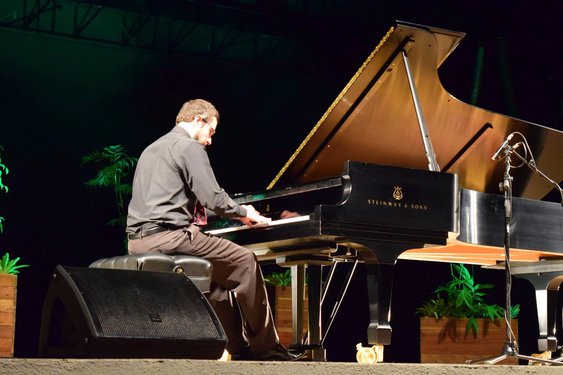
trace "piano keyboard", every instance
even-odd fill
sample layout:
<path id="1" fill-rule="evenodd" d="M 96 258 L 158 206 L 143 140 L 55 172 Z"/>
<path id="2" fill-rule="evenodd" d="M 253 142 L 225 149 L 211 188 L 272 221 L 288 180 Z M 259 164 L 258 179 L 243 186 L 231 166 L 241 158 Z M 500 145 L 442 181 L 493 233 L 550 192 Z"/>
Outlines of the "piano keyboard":
<path id="1" fill-rule="evenodd" d="M 228 233 L 236 231 L 267 227 L 280 225 L 287 224 L 309 220 L 311 216 L 307 215 L 303 215 L 305 216 L 300 216 L 272 221 L 268 223 L 263 223 L 255 225 L 251 227 L 245 225 L 218 229 L 206 231 L 207 234 L 216 235 Z"/>

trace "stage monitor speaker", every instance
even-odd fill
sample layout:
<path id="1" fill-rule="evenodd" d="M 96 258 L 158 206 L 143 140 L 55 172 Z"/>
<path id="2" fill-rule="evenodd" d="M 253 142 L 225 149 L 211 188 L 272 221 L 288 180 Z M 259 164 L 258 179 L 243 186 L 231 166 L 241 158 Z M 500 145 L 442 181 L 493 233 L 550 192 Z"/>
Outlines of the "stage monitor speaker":
<path id="1" fill-rule="evenodd" d="M 39 357 L 74 358 L 176 358 L 217 359 L 221 357 L 226 347 L 227 340 L 223 329 L 216 315 L 206 299 L 195 285 L 185 275 L 178 273 L 68 267 L 57 265 L 43 307 L 39 344 Z"/>

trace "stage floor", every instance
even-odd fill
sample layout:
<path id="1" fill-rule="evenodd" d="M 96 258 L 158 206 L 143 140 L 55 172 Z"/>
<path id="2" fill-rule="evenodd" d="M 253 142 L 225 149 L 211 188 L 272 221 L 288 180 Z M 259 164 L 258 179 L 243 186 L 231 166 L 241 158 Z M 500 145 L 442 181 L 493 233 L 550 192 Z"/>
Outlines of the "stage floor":
<path id="1" fill-rule="evenodd" d="M 423 375 L 473 375 L 482 374 L 486 371 L 488 375 L 500 375 L 504 374 L 519 375 L 540 375 L 562 374 L 562 366 L 499 366 L 455 365 L 429 364 L 379 363 L 372 365 L 365 365 L 354 363 L 332 362 L 225 362 L 205 360 L 141 359 L 44 359 L 0 358 L 0 375 L 15 374 L 19 375 L 30 374 L 81 374 L 112 375 L 195 374 L 262 375 L 303 375 L 348 374 Z"/>

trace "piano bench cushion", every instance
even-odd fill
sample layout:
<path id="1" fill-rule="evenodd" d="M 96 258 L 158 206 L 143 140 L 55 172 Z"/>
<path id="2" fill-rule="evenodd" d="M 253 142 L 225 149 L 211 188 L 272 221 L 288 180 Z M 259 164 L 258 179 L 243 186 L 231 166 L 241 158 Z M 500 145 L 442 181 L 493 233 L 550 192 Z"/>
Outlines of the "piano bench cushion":
<path id="1" fill-rule="evenodd" d="M 157 272 L 177 272 L 184 273 L 198 288 L 202 293 L 206 293 L 210 291 L 212 268 L 212 264 L 208 261 L 199 257 L 184 255 L 174 255 L 170 256 L 159 253 L 152 253 L 150 254 L 126 255 L 100 259 L 90 264 L 90 268 L 118 269 L 125 270 L 135 270 Z"/>

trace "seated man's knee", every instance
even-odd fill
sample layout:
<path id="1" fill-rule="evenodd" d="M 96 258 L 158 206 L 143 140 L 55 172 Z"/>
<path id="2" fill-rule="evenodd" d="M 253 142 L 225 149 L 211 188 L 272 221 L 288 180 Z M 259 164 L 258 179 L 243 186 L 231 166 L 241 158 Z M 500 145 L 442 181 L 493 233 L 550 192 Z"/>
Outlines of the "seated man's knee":
<path id="1" fill-rule="evenodd" d="M 257 263 L 257 259 L 253 251 L 249 249 L 242 247 L 241 248 L 241 258 L 240 262 L 245 264 L 256 263 Z"/>

